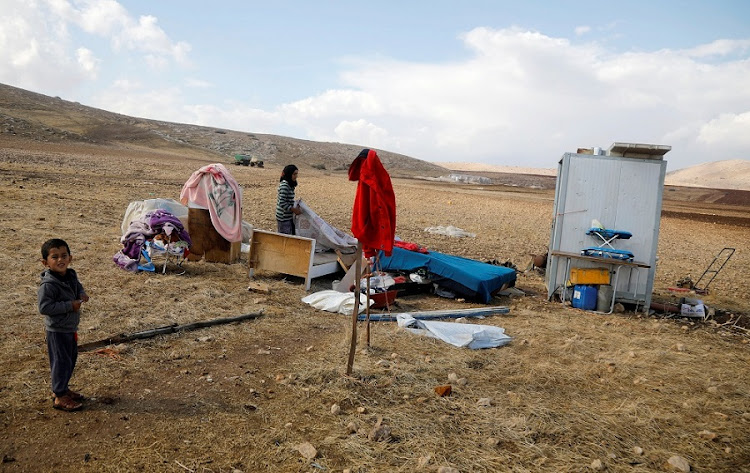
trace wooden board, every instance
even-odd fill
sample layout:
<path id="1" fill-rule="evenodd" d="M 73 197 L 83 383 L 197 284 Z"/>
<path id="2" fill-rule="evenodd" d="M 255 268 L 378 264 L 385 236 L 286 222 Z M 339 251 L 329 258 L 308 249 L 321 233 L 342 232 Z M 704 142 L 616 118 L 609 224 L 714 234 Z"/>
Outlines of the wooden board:
<path id="1" fill-rule="evenodd" d="M 188 259 L 190 261 L 197 261 L 203 258 L 208 262 L 231 263 L 235 263 L 240 260 L 241 252 L 241 241 L 234 242 L 230 242 L 223 238 L 216 230 L 211 221 L 208 209 L 188 208 L 188 229 L 192 242 Z"/>
<path id="2" fill-rule="evenodd" d="M 305 289 L 309 291 L 312 278 L 336 272 L 339 268 L 336 254 L 315 254 L 315 240 L 303 237 L 259 230 L 255 229 L 251 238 L 248 259 L 249 276 L 253 277 L 256 270 L 266 270 L 305 278 Z"/>

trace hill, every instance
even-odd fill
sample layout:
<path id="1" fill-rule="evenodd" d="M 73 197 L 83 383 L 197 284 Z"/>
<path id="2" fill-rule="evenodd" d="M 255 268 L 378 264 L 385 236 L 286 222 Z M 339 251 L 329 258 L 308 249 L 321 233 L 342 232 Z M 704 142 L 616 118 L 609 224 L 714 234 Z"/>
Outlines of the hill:
<path id="1" fill-rule="evenodd" d="M 702 188 L 736 190 L 750 190 L 750 160 L 736 159 L 711 162 L 670 172 L 665 177 L 665 186 L 697 187 Z M 495 175 L 506 175 L 519 174 L 552 177 L 556 176 L 556 169 L 546 168 L 532 168 L 516 166 L 498 166 L 481 163 L 451 162 L 434 163 L 452 171 L 490 176 Z"/>
<path id="2" fill-rule="evenodd" d="M 665 180 L 666 185 L 679 186 L 688 186 L 706 188 L 750 190 L 750 160 L 737 159 L 733 160 L 726 160 L 706 163 L 667 173 Z"/>
<path id="3" fill-rule="evenodd" d="M 353 159 L 365 145 L 313 141 L 281 136 L 153 120 L 127 116 L 6 85 L 0 83 L 0 133 L 24 137 L 43 142 L 74 142 L 97 144 L 126 149 L 160 149 L 189 155 L 214 156 L 217 162 L 234 163 L 234 154 L 241 153 L 249 154 L 266 163 L 282 166 L 292 162 L 300 167 L 332 171 L 345 171 Z M 382 163 L 394 177 L 436 177 L 445 175 L 449 170 L 491 178 L 494 184 L 538 188 L 554 188 L 556 169 L 493 165 L 477 163 L 455 162 L 432 163 L 384 150 L 378 150 Z M 667 173 L 665 185 L 732 190 L 750 190 L 750 161 L 738 159 L 708 163 Z"/>
<path id="4" fill-rule="evenodd" d="M 6 85 L 0 83 L 0 132 L 47 142 L 63 141 L 102 144 L 122 148 L 135 149 L 141 147 L 152 149 L 168 149 L 193 154 L 197 152 L 216 156 L 217 162 L 234 163 L 234 153 L 248 153 L 267 163 L 273 163 L 282 166 L 291 162 L 302 168 L 308 167 L 329 170 L 345 170 L 364 145 L 312 141 L 280 136 L 152 120 L 123 115 Z M 444 168 L 415 158 L 378 149 L 379 158 L 393 176 L 438 176 L 445 172 Z"/>

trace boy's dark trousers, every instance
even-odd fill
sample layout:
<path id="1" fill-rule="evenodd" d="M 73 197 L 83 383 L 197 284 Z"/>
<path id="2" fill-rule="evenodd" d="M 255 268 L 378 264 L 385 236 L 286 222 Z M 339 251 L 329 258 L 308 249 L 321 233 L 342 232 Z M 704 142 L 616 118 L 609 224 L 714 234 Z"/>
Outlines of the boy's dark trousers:
<path id="1" fill-rule="evenodd" d="M 71 377 L 77 360 L 78 350 L 76 333 L 52 332 L 47 331 L 46 333 L 48 352 L 50 362 L 51 374 L 51 385 L 53 393 L 58 396 L 64 395 L 69 389 L 68 383 Z"/>

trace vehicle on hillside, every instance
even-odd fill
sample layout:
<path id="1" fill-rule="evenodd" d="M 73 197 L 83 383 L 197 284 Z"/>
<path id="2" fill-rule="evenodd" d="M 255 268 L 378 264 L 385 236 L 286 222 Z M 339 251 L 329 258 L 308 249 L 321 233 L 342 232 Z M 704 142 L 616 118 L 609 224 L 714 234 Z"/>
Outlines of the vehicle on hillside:
<path id="1" fill-rule="evenodd" d="M 246 154 L 235 154 L 235 165 L 240 165 L 263 168 L 264 166 L 264 162 L 256 158 Z"/>

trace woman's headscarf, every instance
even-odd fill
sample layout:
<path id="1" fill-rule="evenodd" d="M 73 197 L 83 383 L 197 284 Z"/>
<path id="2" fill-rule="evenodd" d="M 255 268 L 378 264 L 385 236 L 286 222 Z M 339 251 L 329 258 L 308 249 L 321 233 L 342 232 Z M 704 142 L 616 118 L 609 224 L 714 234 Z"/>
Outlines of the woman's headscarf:
<path id="1" fill-rule="evenodd" d="M 294 180 L 292 178 L 293 173 L 299 169 L 296 166 L 291 164 L 284 167 L 280 178 L 280 182 L 285 181 L 293 188 L 297 186 L 297 182 Z"/>

